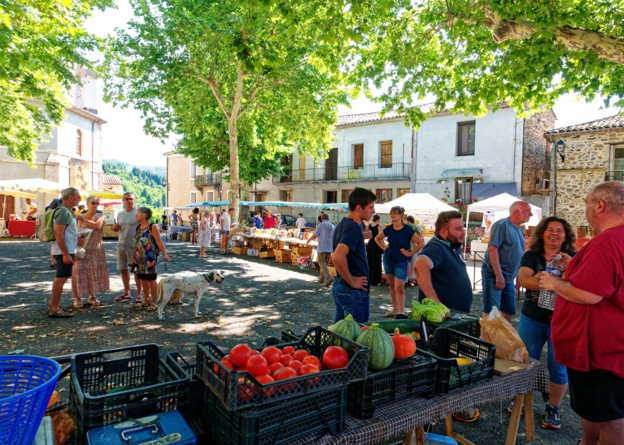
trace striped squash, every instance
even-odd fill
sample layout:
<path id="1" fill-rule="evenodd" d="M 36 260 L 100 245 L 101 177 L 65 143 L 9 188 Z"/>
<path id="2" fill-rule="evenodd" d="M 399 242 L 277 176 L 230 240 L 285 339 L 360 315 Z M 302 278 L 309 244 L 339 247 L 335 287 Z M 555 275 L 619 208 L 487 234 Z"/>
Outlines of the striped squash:
<path id="1" fill-rule="evenodd" d="M 373 323 L 370 328 L 359 335 L 356 342 L 368 348 L 369 350 L 369 359 L 368 364 L 370 369 L 377 371 L 387 368 L 393 361 L 395 352 L 394 345 L 390 335 L 384 331 L 380 329 L 378 324 Z"/>
<path id="2" fill-rule="evenodd" d="M 361 332 L 360 326 L 353 318 L 351 314 L 348 314 L 346 318 L 337 322 L 333 325 L 329 327 L 329 330 L 341 336 L 353 341 L 357 339 Z M 350 347 L 346 342 L 339 340 L 335 340 L 334 344 L 342 347 L 349 351 Z"/>

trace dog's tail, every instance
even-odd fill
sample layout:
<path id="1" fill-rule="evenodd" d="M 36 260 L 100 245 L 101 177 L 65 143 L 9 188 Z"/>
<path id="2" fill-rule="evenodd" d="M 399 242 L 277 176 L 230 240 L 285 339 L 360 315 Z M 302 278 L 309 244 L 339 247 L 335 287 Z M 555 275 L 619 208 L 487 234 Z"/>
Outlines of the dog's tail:
<path id="1" fill-rule="evenodd" d="M 162 278 L 158 283 L 157 296 L 157 300 L 156 302 L 157 304 L 161 302 L 163 298 L 164 292 L 164 281 Z"/>

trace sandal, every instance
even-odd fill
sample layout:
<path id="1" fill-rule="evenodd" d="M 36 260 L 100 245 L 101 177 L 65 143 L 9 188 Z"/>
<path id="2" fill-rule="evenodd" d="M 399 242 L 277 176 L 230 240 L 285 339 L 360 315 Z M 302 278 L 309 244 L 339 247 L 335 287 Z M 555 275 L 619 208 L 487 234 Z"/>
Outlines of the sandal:
<path id="1" fill-rule="evenodd" d="M 94 307 L 102 306 L 102 304 L 97 298 L 97 297 L 92 296 L 88 298 L 87 304 Z"/>
<path id="2" fill-rule="evenodd" d="M 157 308 L 157 306 L 153 303 L 149 303 L 144 307 L 146 311 L 155 311 Z"/>
<path id="3" fill-rule="evenodd" d="M 473 408 L 468 408 L 466 410 L 452 414 L 453 421 L 454 420 L 466 423 L 470 423 L 476 421 L 480 416 L 480 410 Z"/>
<path id="4" fill-rule="evenodd" d="M 144 302 L 143 300 L 139 301 L 137 299 L 134 304 L 134 308 L 140 308 L 144 307 L 149 303 Z"/>
<path id="5" fill-rule="evenodd" d="M 76 298 L 73 302 L 73 307 L 77 309 L 81 309 L 84 308 L 84 305 L 82 301 L 77 299 Z"/>
<path id="6" fill-rule="evenodd" d="M 384 313 L 383 318 L 393 318 L 397 315 L 394 313 L 390 312 L 385 314 Z"/>
<path id="7" fill-rule="evenodd" d="M 127 301 L 131 298 L 129 294 L 128 296 L 119 296 L 113 299 L 115 300 L 112 301 L 117 302 Z"/>
<path id="8" fill-rule="evenodd" d="M 54 311 L 50 308 L 48 308 L 48 312 L 47 316 L 50 318 L 69 318 L 74 316 L 74 314 L 72 311 L 63 309 L 64 308 L 59 307 L 58 311 Z"/>

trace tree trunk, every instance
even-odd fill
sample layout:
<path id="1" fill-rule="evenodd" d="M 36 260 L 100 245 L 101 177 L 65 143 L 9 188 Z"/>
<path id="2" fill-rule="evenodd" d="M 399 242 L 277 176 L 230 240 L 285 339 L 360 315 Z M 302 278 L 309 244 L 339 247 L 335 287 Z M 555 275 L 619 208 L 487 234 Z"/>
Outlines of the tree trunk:
<path id="1" fill-rule="evenodd" d="M 240 199 L 239 192 L 240 187 L 239 170 L 239 159 L 237 133 L 237 120 L 235 115 L 231 115 L 228 120 L 229 143 L 230 155 L 230 207 L 232 207 L 236 210 L 232 221 L 239 221 L 239 203 Z"/>

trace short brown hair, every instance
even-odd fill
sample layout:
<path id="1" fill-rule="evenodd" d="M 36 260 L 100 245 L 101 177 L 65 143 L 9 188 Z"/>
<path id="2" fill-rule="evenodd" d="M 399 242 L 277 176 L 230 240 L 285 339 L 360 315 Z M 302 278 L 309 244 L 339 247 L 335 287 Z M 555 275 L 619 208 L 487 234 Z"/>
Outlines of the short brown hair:
<path id="1" fill-rule="evenodd" d="M 435 226 L 435 230 L 438 234 L 443 228 L 447 227 L 450 220 L 455 219 L 463 219 L 462 215 L 459 211 L 453 210 L 448 211 L 440 212 L 436 221 Z"/>

